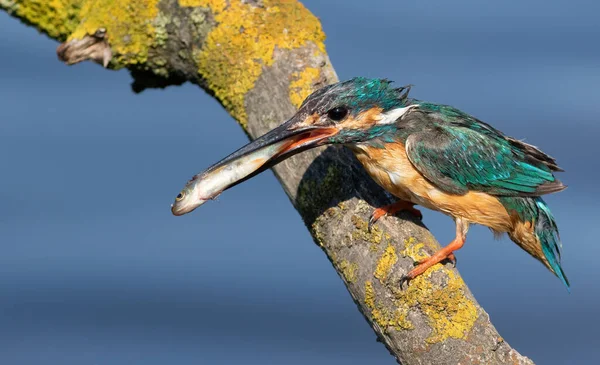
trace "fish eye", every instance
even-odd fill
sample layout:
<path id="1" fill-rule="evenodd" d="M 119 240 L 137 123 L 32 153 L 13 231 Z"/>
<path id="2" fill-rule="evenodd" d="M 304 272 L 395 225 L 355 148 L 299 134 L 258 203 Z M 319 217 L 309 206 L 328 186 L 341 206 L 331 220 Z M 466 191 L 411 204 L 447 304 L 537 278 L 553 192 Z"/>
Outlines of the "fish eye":
<path id="1" fill-rule="evenodd" d="M 176 201 L 179 201 L 177 202 L 182 201 L 185 196 L 185 191 L 181 191 L 176 197 Z"/>
<path id="2" fill-rule="evenodd" d="M 337 107 L 332 109 L 327 112 L 327 115 L 330 120 L 338 122 L 342 120 L 346 117 L 348 113 L 348 109 L 345 107 Z"/>

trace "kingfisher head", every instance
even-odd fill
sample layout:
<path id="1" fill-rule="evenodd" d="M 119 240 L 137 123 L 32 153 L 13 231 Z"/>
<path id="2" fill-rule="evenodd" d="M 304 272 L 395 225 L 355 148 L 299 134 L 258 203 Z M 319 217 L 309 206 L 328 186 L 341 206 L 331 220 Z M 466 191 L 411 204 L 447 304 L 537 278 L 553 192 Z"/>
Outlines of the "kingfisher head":
<path id="1" fill-rule="evenodd" d="M 395 122 L 412 107 L 408 98 L 409 86 L 397 88 L 392 87 L 390 81 L 382 79 L 368 79 L 359 77 L 327 86 L 320 89 L 308 96 L 294 116 L 285 122 L 194 177 L 178 195 L 172 209 L 173 214 L 180 215 L 190 212 L 206 201 L 215 197 L 223 191 L 293 155 L 311 148 L 328 144 L 354 144 L 385 136 L 397 128 Z"/>
<path id="2" fill-rule="evenodd" d="M 388 80 L 357 77 L 352 79 L 327 86 L 320 89 L 308 96 L 294 116 L 281 126 L 286 126 L 287 131 L 311 130 L 312 135 L 323 137 L 310 144 L 309 147 L 324 144 L 345 144 L 360 143 L 379 136 L 394 128 L 395 121 L 413 106 L 408 105 L 408 94 L 410 86 L 394 88 Z"/>

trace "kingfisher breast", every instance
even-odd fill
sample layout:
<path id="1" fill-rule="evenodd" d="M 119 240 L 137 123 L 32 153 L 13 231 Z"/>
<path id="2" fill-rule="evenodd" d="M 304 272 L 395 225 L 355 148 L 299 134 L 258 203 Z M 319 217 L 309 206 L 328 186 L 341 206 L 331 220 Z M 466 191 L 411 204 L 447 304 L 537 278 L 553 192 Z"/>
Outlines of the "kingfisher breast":
<path id="1" fill-rule="evenodd" d="M 407 157 L 405 148 L 403 144 L 396 142 L 386 144 L 385 148 L 379 148 L 367 145 L 355 145 L 351 147 L 357 158 L 369 174 L 379 185 L 392 194 L 403 200 L 409 201 L 432 209 L 436 209 L 427 198 L 430 189 L 434 187 L 417 171 Z"/>
<path id="2" fill-rule="evenodd" d="M 470 191 L 463 195 L 457 195 L 445 192 L 433 184 L 420 173 L 409 160 L 404 145 L 397 142 L 385 144 L 385 148 L 379 148 L 367 145 L 358 145 L 350 146 L 358 159 L 372 178 L 383 188 L 400 199 L 438 211 L 454 217 L 460 217 L 470 222 L 485 225 L 499 232 L 507 232 L 512 225 L 509 215 L 504 207 L 497 198 L 486 193 L 475 191 Z"/>

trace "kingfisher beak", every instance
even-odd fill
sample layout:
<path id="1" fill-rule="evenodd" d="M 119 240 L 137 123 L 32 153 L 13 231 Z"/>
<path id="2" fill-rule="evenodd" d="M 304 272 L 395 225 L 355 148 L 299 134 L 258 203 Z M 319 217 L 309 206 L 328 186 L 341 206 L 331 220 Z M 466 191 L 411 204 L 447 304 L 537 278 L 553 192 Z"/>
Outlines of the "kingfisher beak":
<path id="1" fill-rule="evenodd" d="M 233 164 L 238 165 L 252 162 L 257 169 L 251 174 L 253 176 L 296 154 L 307 150 L 313 148 L 327 144 L 330 137 L 338 133 L 338 129 L 332 127 L 310 126 L 304 126 L 293 118 L 284 123 L 246 145 L 211 167 L 209 170 L 220 170 Z"/>
<path id="2" fill-rule="evenodd" d="M 329 138 L 339 133 L 337 128 L 310 125 L 296 116 L 233 153 L 197 175 L 185 186 L 192 192 L 192 196 L 174 204 L 172 208 L 173 215 L 180 215 L 188 213 L 207 201 L 215 198 L 224 191 L 252 177 L 286 159 L 300 152 L 329 143 Z"/>

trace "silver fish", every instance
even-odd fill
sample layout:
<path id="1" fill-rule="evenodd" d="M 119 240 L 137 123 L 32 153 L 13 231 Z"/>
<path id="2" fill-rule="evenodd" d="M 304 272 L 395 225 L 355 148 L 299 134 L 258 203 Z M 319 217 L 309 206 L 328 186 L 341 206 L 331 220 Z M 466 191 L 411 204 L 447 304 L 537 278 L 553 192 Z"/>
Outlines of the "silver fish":
<path id="1" fill-rule="evenodd" d="M 325 127 L 306 126 L 298 125 L 303 121 L 295 117 L 291 119 L 235 152 L 192 178 L 177 196 L 171 207 L 172 213 L 177 216 L 183 215 L 192 211 L 209 200 L 214 199 L 225 190 L 269 168 L 284 159 L 292 155 L 324 143 L 327 138 L 333 135 L 339 131 L 331 126 Z"/>

